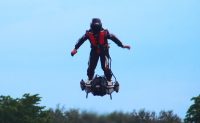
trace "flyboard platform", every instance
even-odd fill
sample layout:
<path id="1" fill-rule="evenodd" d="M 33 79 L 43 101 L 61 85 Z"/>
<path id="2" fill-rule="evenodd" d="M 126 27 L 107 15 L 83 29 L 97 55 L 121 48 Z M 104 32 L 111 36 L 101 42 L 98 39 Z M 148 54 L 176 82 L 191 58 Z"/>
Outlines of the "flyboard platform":
<path id="1" fill-rule="evenodd" d="M 88 84 L 82 79 L 80 83 L 80 86 L 83 92 L 84 90 L 86 93 L 86 98 L 88 98 L 88 94 L 91 93 L 95 96 L 99 96 L 110 95 L 110 99 L 112 99 L 112 94 L 114 91 L 118 93 L 119 91 L 119 84 L 116 80 L 116 78 L 114 82 L 110 82 L 108 83 L 106 78 L 104 77 L 106 76 L 102 76 L 96 75 L 93 80 L 92 80 L 90 84 Z"/>

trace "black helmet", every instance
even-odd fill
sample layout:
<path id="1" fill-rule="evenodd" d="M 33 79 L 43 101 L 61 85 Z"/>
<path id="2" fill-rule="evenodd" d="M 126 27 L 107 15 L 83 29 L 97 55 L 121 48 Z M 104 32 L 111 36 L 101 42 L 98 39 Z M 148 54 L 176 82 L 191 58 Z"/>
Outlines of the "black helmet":
<path id="1" fill-rule="evenodd" d="M 91 23 L 90 26 L 92 30 L 92 31 L 97 32 L 99 32 L 102 28 L 102 24 L 100 19 L 98 18 L 93 18 Z"/>

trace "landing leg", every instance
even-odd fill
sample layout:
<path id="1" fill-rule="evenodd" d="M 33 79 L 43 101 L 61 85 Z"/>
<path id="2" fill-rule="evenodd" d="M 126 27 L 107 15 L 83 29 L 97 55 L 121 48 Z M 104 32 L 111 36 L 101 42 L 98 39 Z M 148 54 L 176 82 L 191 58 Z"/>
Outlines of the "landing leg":
<path id="1" fill-rule="evenodd" d="M 88 91 L 86 94 L 86 98 L 88 98 Z"/>

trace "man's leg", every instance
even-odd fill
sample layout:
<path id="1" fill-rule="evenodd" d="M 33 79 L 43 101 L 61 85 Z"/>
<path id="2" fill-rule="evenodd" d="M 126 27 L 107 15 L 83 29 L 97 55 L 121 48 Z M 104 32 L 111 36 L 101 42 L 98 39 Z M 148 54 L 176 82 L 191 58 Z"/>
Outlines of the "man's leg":
<path id="1" fill-rule="evenodd" d="M 111 81 L 112 75 L 111 69 L 109 67 L 109 63 L 110 57 L 106 55 L 101 55 L 100 58 L 101 62 L 101 66 L 104 72 L 105 78 L 106 76 L 107 81 Z"/>
<path id="2" fill-rule="evenodd" d="M 97 65 L 99 57 L 99 55 L 92 51 L 90 53 L 90 58 L 89 59 L 87 73 L 89 81 L 90 80 L 92 80 L 94 75 L 95 69 Z"/>

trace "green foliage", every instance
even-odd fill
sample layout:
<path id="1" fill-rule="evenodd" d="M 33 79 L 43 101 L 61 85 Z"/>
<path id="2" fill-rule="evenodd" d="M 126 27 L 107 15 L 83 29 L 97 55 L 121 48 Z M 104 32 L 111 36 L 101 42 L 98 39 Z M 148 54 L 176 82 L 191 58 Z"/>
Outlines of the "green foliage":
<path id="1" fill-rule="evenodd" d="M 18 99 L 20 98 L 14 99 L 9 96 L 0 96 L 0 123 L 47 123 L 48 121 L 48 111 L 44 111 L 42 110 L 46 107 L 38 106 L 38 105 L 41 98 L 37 96 L 39 95 L 38 94 L 34 95 L 26 94 L 25 93 L 21 99 Z"/>
<path id="2" fill-rule="evenodd" d="M 181 119 L 175 114 L 173 114 L 173 111 L 161 111 L 158 116 L 157 116 L 155 112 L 149 112 L 144 110 L 144 109 L 137 112 L 134 110 L 130 113 L 117 112 L 117 111 L 104 115 L 99 115 L 95 113 L 84 111 L 81 112 L 77 109 L 70 109 L 69 111 L 65 111 L 63 110 L 64 108 L 59 109 L 59 107 L 58 106 L 55 110 L 51 110 L 51 117 L 53 118 L 52 123 L 94 123 L 181 123 Z"/>
<path id="3" fill-rule="evenodd" d="M 156 113 L 154 112 L 145 111 L 143 108 L 141 111 L 140 109 L 137 113 L 135 110 L 131 113 L 132 119 L 134 123 L 156 123 Z"/>
<path id="4" fill-rule="evenodd" d="M 73 109 L 65 110 L 65 108 L 58 105 L 55 109 L 46 109 L 46 111 L 44 106 L 38 106 L 39 102 L 41 101 L 41 97 L 38 96 L 38 94 L 34 95 L 26 94 L 24 94 L 22 98 L 20 98 L 14 99 L 9 96 L 0 96 L 0 123 L 181 123 L 181 119 L 175 114 L 173 114 L 173 111 L 161 111 L 157 116 L 155 112 L 153 112 L 145 111 L 144 109 L 137 111 L 134 110 L 130 113 L 126 113 L 117 111 L 107 114 L 102 114 L 100 115 L 94 112 L 80 111 L 77 109 Z"/>
<path id="5" fill-rule="evenodd" d="M 200 123 L 200 95 L 196 97 L 194 97 L 190 100 L 195 102 L 193 103 L 195 104 L 192 104 L 189 108 L 187 112 L 186 117 L 184 120 L 186 123 Z"/>
<path id="6" fill-rule="evenodd" d="M 158 118 L 160 122 L 165 123 L 177 123 L 177 122 L 181 123 L 181 120 L 177 115 L 173 114 L 173 111 L 166 111 L 168 112 L 164 111 L 161 111 L 159 117 Z"/>

